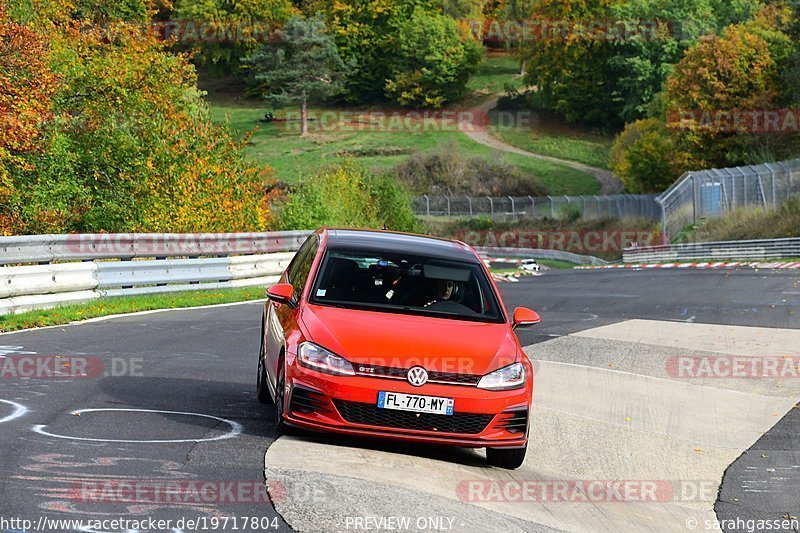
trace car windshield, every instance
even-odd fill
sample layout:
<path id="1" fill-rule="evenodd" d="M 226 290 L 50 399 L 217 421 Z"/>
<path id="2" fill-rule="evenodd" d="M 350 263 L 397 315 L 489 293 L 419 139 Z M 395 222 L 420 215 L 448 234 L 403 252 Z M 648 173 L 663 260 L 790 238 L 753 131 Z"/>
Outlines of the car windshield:
<path id="1" fill-rule="evenodd" d="M 499 308 L 498 300 L 480 264 L 392 252 L 329 250 L 316 277 L 310 298 L 311 303 L 349 308 L 393 312 L 488 322 L 502 322 L 503 318 Z"/>

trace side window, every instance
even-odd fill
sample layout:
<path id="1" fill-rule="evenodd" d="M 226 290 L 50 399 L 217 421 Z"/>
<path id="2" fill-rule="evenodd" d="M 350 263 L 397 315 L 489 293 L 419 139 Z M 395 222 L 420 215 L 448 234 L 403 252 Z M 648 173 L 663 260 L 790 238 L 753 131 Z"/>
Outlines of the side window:
<path id="1" fill-rule="evenodd" d="M 312 235 L 301 245 L 291 262 L 288 268 L 287 277 L 289 283 L 294 283 L 295 277 L 300 265 L 303 261 L 305 255 L 315 242 L 316 240 L 316 236 Z"/>
<path id="2" fill-rule="evenodd" d="M 318 249 L 318 243 L 315 235 L 309 247 L 302 258 L 298 261 L 296 270 L 295 268 L 293 272 L 290 272 L 290 281 L 294 287 L 295 291 L 298 296 L 302 294 L 306 285 L 312 265 Z"/>

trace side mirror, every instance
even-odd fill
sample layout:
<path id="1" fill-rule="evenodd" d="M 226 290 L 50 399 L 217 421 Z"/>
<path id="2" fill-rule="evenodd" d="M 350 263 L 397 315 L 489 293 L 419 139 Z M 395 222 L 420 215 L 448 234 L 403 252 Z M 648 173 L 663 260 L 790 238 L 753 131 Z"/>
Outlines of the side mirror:
<path id="1" fill-rule="evenodd" d="M 285 304 L 294 309 L 298 307 L 294 295 L 294 290 L 292 284 L 283 283 L 272 286 L 267 289 L 267 295 L 269 299 L 276 303 Z"/>
<path id="2" fill-rule="evenodd" d="M 532 326 L 538 324 L 541 320 L 540 315 L 536 312 L 530 309 L 522 307 L 518 307 L 514 310 L 513 317 L 513 323 L 512 325 L 513 329 Z"/>

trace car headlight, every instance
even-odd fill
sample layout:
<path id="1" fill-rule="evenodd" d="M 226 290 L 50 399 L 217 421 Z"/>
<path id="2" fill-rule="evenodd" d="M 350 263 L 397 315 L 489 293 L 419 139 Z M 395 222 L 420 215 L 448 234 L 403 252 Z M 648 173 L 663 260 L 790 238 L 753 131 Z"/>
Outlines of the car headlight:
<path id="1" fill-rule="evenodd" d="M 525 386 L 526 374 L 525 369 L 522 363 L 517 362 L 510 365 L 483 376 L 476 387 L 489 390 L 507 390 L 521 388 Z"/>
<path id="2" fill-rule="evenodd" d="M 350 362 L 323 348 L 311 342 L 303 342 L 298 349 L 298 360 L 301 365 L 324 373 L 338 375 L 355 375 L 355 372 Z"/>

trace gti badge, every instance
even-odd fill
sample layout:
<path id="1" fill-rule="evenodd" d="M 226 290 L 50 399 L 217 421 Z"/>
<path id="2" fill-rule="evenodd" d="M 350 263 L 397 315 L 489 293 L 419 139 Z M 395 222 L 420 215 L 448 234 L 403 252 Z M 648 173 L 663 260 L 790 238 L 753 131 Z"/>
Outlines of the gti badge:
<path id="1" fill-rule="evenodd" d="M 423 367 L 419 366 L 415 366 L 410 369 L 407 374 L 407 378 L 410 384 L 418 387 L 423 385 L 427 382 L 428 378 L 428 373 Z"/>

